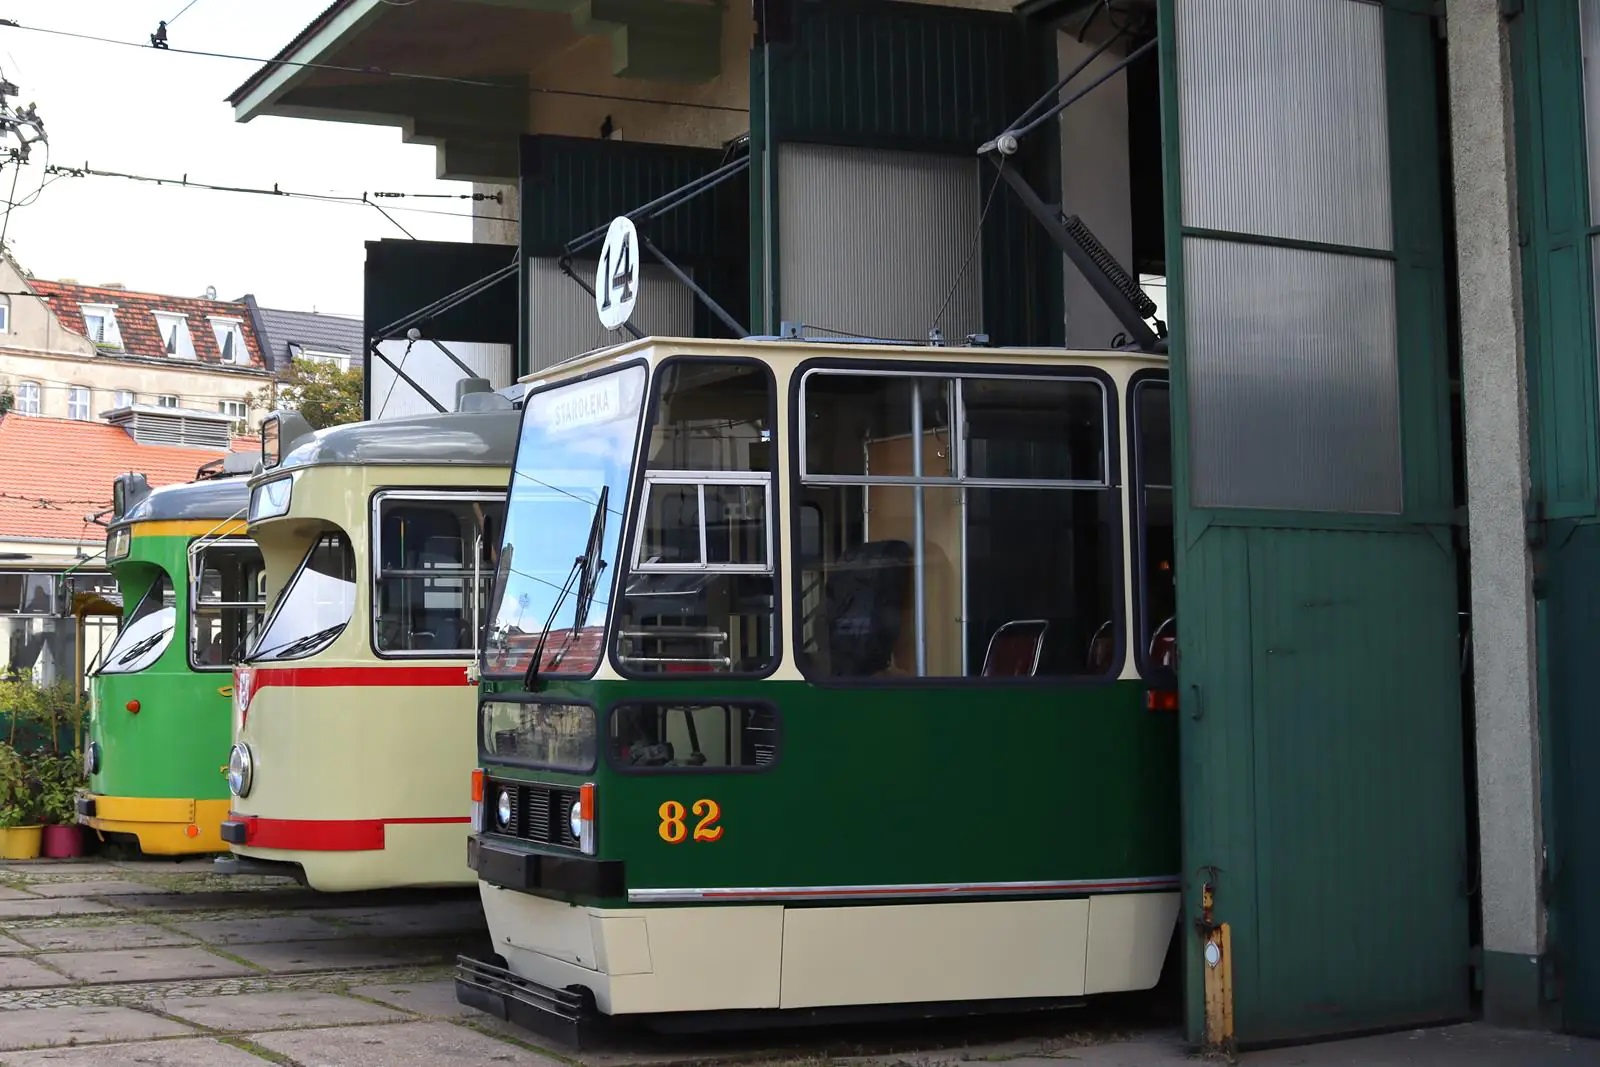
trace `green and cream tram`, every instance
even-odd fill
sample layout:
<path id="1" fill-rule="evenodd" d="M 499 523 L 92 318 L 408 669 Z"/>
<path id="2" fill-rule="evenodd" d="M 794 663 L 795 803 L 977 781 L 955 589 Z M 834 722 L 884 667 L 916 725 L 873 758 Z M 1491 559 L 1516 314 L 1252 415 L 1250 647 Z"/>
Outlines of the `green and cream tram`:
<path id="1" fill-rule="evenodd" d="M 1134 353 L 651 338 L 579 357 L 529 378 L 485 645 L 470 854 L 498 960 L 461 960 L 459 999 L 542 1031 L 573 1038 L 587 1018 L 626 1017 L 659 1028 L 754 1022 L 828 1009 L 926 1012 L 1031 1006 L 1156 985 L 1175 934 L 1180 881 L 1166 357 Z"/>

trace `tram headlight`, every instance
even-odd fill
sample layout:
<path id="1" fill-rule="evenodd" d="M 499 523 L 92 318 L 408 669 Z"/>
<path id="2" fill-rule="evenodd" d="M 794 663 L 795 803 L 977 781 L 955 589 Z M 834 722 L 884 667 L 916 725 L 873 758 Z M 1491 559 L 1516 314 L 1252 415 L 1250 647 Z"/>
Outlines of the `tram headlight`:
<path id="1" fill-rule="evenodd" d="M 513 813 L 513 805 L 510 793 L 506 790 L 501 790 L 498 795 L 496 806 L 496 814 L 499 829 L 504 829 L 510 825 Z"/>
<path id="2" fill-rule="evenodd" d="M 84 759 L 84 769 L 86 775 L 91 776 L 98 774 L 101 766 L 101 745 L 97 742 L 91 741 L 85 746 Z"/>
<path id="3" fill-rule="evenodd" d="M 294 478 L 292 474 L 259 484 L 251 490 L 248 511 L 248 521 L 253 522 L 286 514 L 290 506 Z"/>
<path id="4" fill-rule="evenodd" d="M 242 798 L 248 796 L 253 781 L 253 756 L 248 746 L 242 743 L 235 743 L 230 752 L 227 778 L 230 791 L 236 796 Z"/>
<path id="5" fill-rule="evenodd" d="M 576 840 L 581 841 L 583 837 L 584 822 L 580 803 L 575 801 L 570 807 L 568 814 L 569 827 L 572 837 Z"/>

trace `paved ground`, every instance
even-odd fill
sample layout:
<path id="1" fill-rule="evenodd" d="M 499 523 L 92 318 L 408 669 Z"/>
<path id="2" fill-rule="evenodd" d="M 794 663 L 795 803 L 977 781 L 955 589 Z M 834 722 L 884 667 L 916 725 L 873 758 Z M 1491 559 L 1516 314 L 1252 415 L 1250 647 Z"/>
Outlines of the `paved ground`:
<path id="1" fill-rule="evenodd" d="M 1175 1033 L 1152 1027 L 1148 1007 L 1119 1005 L 1022 1020 L 929 1024 L 898 1030 L 855 1028 L 677 1043 L 632 1038 L 601 1052 L 539 1047 L 537 1038 L 456 1004 L 450 973 L 457 952 L 487 947 L 475 892 L 319 895 L 277 879 L 216 877 L 207 861 L 97 861 L 0 864 L 0 1063 L 9 1067 L 146 1065 L 150 1067 L 405 1067 L 409 1065 L 544 1067 L 660 1067 L 717 1061 L 809 1067 L 925 1067 L 1006 1062 L 1014 1067 L 1152 1067 L 1197 1063 Z M 1358 1064 L 1368 1067 L 1532 1067 L 1545 1064 L 1600 1065 L 1600 1042 L 1504 1032 L 1474 1025 L 1244 1055 L 1248 1067 L 1311 1067 Z"/>

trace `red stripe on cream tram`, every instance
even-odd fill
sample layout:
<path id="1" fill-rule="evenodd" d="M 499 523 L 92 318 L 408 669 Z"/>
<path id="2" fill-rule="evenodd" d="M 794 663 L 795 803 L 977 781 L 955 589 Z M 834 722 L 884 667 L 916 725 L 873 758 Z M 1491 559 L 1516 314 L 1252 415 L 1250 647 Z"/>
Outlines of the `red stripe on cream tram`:
<path id="1" fill-rule="evenodd" d="M 466 864 L 468 813 L 459 783 L 475 764 L 475 646 L 484 592 L 492 578 L 518 421 L 509 401 L 496 395 L 473 410 L 360 423 L 312 432 L 298 415 L 271 416 L 263 428 L 263 469 L 251 479 L 249 523 L 266 561 L 270 609 L 258 639 L 235 675 L 233 748 L 228 755 L 231 810 L 221 832 L 233 853 L 223 870 L 286 870 L 317 890 L 346 891 L 386 887 L 471 885 L 476 878 Z"/>

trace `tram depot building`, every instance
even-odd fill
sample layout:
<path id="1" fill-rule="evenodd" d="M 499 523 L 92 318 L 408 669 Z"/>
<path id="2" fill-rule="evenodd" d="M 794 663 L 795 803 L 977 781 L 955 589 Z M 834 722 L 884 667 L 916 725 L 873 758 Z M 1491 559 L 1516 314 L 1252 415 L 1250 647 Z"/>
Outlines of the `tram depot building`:
<path id="1" fill-rule="evenodd" d="M 633 328 L 654 336 L 829 335 L 1101 350 L 1142 340 L 1084 268 L 1084 227 L 1124 271 L 1163 285 L 1171 386 L 1180 664 L 1177 691 L 1184 902 L 1176 937 L 1191 1039 L 1258 1044 L 1471 1018 L 1578 1033 L 1600 1034 L 1600 726 L 1588 684 L 1600 637 L 1600 396 L 1594 264 L 1600 209 L 1600 0 L 797 0 L 391 3 L 336 1 L 231 96 L 239 121 L 274 115 L 391 125 L 436 148 L 441 176 L 476 183 L 475 244 L 371 242 L 366 252 L 370 398 L 419 405 L 463 345 L 494 385 L 628 335 L 595 321 L 595 230 L 635 209 L 643 256 Z M 391 355 L 414 327 L 423 338 L 404 372 Z M 1227 927 L 1228 987 L 1207 958 Z M 1086 812 L 1003 812 L 1010 819 L 1094 819 Z"/>

